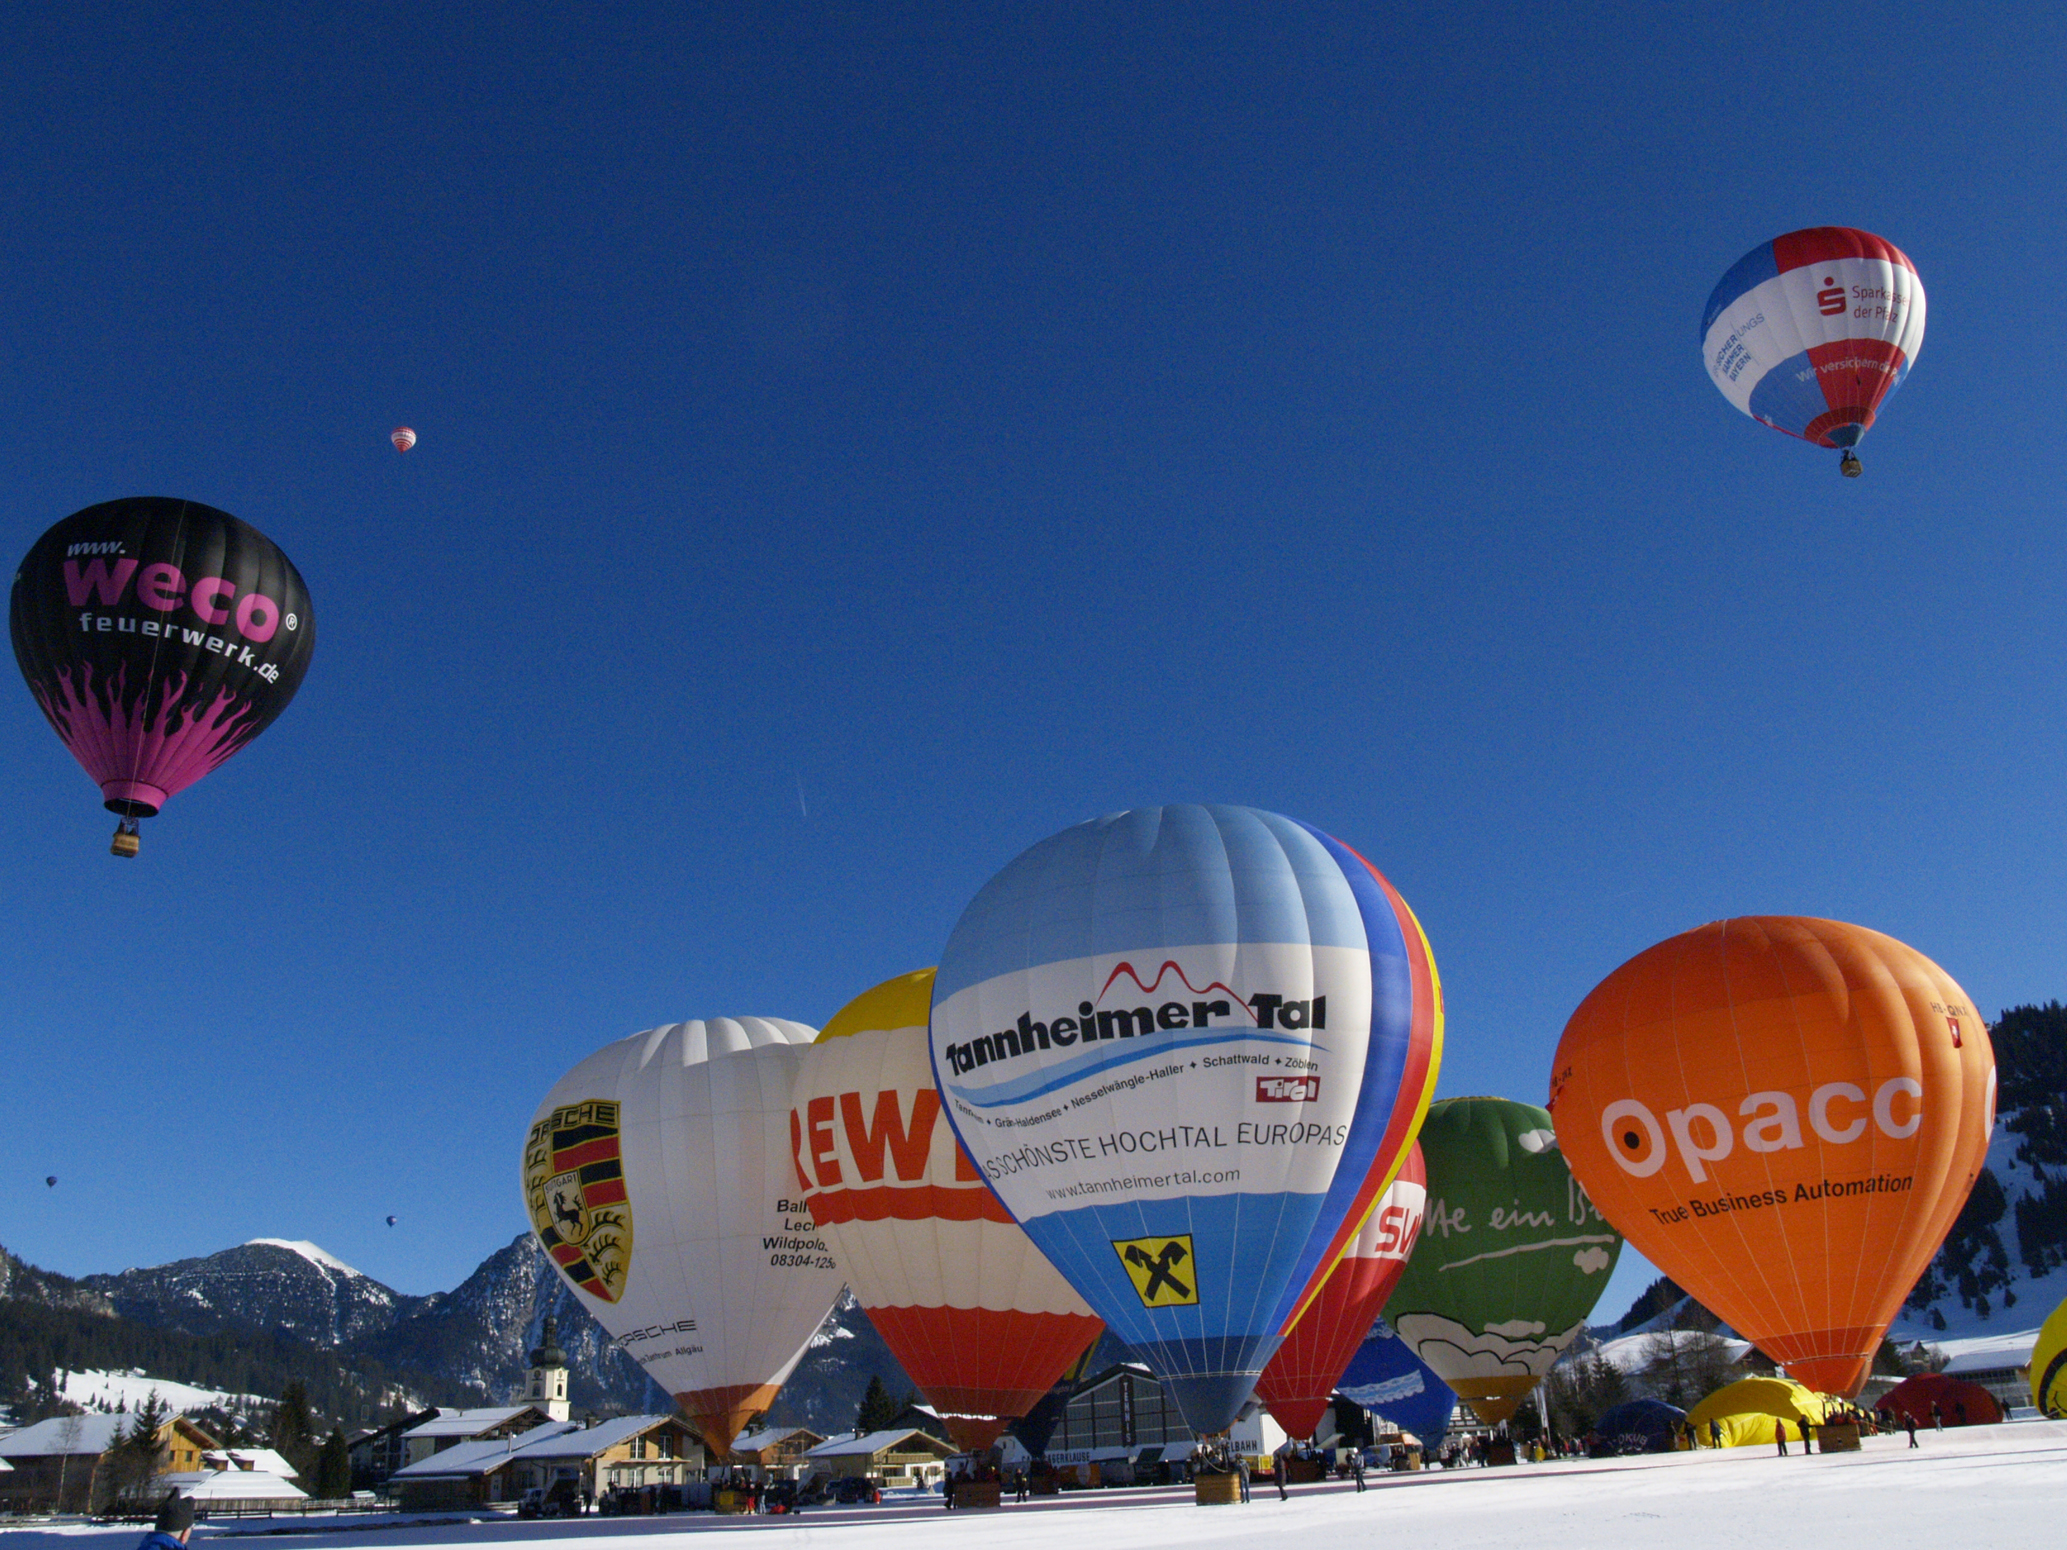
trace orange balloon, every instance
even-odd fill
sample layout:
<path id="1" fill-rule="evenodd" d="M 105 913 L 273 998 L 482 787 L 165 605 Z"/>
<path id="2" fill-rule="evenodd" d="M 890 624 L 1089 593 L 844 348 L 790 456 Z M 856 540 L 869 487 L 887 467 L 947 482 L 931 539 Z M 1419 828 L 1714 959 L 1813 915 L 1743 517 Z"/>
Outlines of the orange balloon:
<path id="1" fill-rule="evenodd" d="M 1571 1170 L 1601 1212 L 1645 1257 L 1811 1389 L 1848 1396 L 1858 1391 L 1889 1323 L 1949 1230 L 1983 1164 L 1994 1112 L 1995 1062 L 1985 1026 L 1961 988 L 1931 960 L 1892 938 L 1859 926 L 1801 917 L 1750 917 L 1709 924 L 1656 945 L 1608 975 L 1571 1016 L 1555 1056 L 1549 1104 Z"/>

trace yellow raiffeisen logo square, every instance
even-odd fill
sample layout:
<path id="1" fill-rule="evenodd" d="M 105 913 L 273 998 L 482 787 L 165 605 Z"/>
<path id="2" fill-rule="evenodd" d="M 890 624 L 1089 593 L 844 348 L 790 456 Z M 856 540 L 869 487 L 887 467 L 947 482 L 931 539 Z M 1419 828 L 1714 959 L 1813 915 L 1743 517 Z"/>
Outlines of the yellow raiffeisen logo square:
<path id="1" fill-rule="evenodd" d="M 1199 1302 L 1191 1234 L 1112 1241 L 1144 1307 L 1155 1308 L 1194 1305 Z"/>

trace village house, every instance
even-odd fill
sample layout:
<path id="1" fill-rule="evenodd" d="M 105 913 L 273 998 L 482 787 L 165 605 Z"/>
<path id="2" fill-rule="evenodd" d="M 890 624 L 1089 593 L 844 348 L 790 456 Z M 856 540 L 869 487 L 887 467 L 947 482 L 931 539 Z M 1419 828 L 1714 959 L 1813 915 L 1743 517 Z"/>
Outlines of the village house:
<path id="1" fill-rule="evenodd" d="M 878 1480 L 887 1488 L 931 1487 L 945 1474 L 945 1461 L 959 1451 L 952 1444 L 916 1428 L 893 1428 L 857 1436 L 848 1433 L 815 1446 L 803 1456 L 809 1468 L 807 1478 L 858 1478 Z"/>
<path id="2" fill-rule="evenodd" d="M 610 1493 L 683 1486 L 704 1472 L 704 1450 L 694 1432 L 676 1416 L 643 1415 L 617 1418 L 586 1427 L 567 1422 L 548 1422 L 521 1433 L 461 1442 L 397 1469 L 387 1485 L 400 1510 L 452 1510 L 519 1501 L 528 1489 L 550 1490 L 564 1482 L 589 1503 Z"/>
<path id="3" fill-rule="evenodd" d="M 33 1511 L 87 1512 L 106 1509 L 118 1494 L 147 1496 L 158 1479 L 168 1473 L 195 1472 L 202 1467 L 204 1452 L 219 1448 L 218 1440 L 182 1416 L 171 1416 L 158 1427 L 155 1463 L 142 1479 L 118 1480 L 114 1459 L 116 1446 L 134 1424 L 132 1415 L 120 1413 L 53 1417 L 0 1438 L 0 1457 L 12 1467 L 0 1480 L 0 1507 L 17 1513 Z"/>
<path id="4" fill-rule="evenodd" d="M 508 1440 L 554 1420 L 539 1406 L 527 1405 L 438 1411 L 431 1418 L 405 1430 L 402 1435 L 409 1464 L 416 1464 L 463 1443 Z"/>
<path id="5" fill-rule="evenodd" d="M 795 1481 L 804 1478 L 808 1471 L 805 1459 L 810 1450 L 826 1441 L 825 1437 L 805 1427 L 775 1427 L 740 1434 L 733 1442 L 729 1463 L 759 1483 L 783 1480 Z"/>

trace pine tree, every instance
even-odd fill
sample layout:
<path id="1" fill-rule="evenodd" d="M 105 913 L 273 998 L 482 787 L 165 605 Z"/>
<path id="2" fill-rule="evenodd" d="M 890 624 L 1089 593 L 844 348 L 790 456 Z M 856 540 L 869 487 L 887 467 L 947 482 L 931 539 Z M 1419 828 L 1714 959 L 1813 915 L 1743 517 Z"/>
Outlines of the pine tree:
<path id="1" fill-rule="evenodd" d="M 116 1443 L 111 1460 L 110 1483 L 114 1497 L 118 1501 L 133 1502 L 147 1494 L 161 1462 L 159 1432 L 170 1412 L 154 1388 L 134 1414 L 128 1427 Z"/>
<path id="2" fill-rule="evenodd" d="M 323 1446 L 317 1469 L 315 1496 L 325 1500 L 342 1500 L 351 1494 L 351 1469 L 348 1445 L 341 1431 L 333 1428 Z"/>
<path id="3" fill-rule="evenodd" d="M 857 1411 L 855 1429 L 857 1433 L 864 1434 L 886 1429 L 893 1423 L 899 1412 L 899 1406 L 890 1396 L 879 1375 L 872 1374 Z"/>

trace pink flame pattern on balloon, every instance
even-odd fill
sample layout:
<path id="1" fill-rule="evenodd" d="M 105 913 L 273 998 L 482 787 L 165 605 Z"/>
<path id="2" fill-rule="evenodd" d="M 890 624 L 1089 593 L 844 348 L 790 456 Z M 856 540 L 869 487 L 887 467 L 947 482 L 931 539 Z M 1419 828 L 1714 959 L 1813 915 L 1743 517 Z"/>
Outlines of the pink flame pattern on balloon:
<path id="1" fill-rule="evenodd" d="M 138 802 L 153 810 L 218 766 L 253 736 L 254 707 L 225 688 L 206 707 L 182 704 L 187 675 L 176 674 L 153 693 L 130 693 L 122 672 L 96 692 L 89 665 L 58 672 L 59 694 L 54 697 L 36 689 L 38 703 L 70 752 L 102 789 L 105 799 Z"/>

